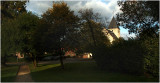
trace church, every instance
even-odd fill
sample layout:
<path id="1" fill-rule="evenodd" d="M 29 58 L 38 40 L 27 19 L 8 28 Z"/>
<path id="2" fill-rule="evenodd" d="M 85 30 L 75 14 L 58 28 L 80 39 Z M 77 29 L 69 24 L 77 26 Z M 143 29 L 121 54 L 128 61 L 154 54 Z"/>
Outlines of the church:
<path id="1" fill-rule="evenodd" d="M 119 38 L 120 36 L 120 29 L 117 24 L 115 19 L 114 16 L 113 17 L 108 27 L 108 29 L 104 28 L 102 31 L 106 37 L 108 37 L 111 43 L 115 40 Z"/>

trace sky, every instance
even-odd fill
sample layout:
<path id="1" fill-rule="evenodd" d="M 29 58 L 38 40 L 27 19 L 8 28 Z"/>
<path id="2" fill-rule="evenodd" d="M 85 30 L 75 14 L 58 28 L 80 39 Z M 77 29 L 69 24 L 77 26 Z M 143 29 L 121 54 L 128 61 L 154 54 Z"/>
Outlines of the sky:
<path id="1" fill-rule="evenodd" d="M 97 12 L 101 14 L 101 18 L 106 18 L 109 20 L 106 22 L 110 22 L 113 16 L 116 17 L 116 13 L 121 13 L 120 8 L 117 4 L 117 0 L 73 0 L 75 1 L 71 0 L 62 0 L 65 1 L 70 8 L 72 10 L 73 10 L 76 15 L 78 15 L 78 11 L 81 9 L 86 8 L 92 8 L 94 12 Z M 26 8 L 29 12 L 30 11 L 39 16 L 40 16 L 46 11 L 47 11 L 48 8 L 52 8 L 53 2 L 52 0 L 45 1 L 43 0 L 31 0 L 26 4 Z M 122 38 L 127 39 L 127 37 L 135 37 L 135 34 L 129 34 L 127 29 L 122 28 L 124 27 L 119 27 L 120 29 L 121 37 L 124 37 Z"/>

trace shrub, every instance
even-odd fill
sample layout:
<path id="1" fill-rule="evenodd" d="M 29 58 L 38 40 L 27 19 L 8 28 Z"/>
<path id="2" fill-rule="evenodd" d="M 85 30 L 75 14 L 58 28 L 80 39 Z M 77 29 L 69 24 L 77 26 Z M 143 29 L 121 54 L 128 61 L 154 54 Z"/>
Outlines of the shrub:
<path id="1" fill-rule="evenodd" d="M 159 48 L 158 50 L 159 45 L 159 41 L 158 37 L 153 38 L 149 37 L 142 40 L 140 39 L 131 39 L 125 40 L 121 38 L 113 42 L 111 46 L 98 46 L 94 49 L 93 54 L 95 55 L 95 59 L 99 67 L 103 68 L 101 69 L 106 69 L 111 71 L 115 71 L 128 73 L 135 74 L 142 74 L 145 72 L 151 74 L 155 77 L 158 77 L 159 75 Z"/>
<path id="2" fill-rule="evenodd" d="M 144 62 L 143 59 L 144 58 L 143 55 L 143 50 L 142 50 L 140 42 L 133 39 L 126 40 L 122 39 L 120 39 L 116 41 L 110 46 L 108 47 L 103 46 L 99 46 L 95 49 L 94 53 L 95 55 L 95 59 L 97 63 L 102 69 L 106 69 L 111 71 L 115 71 L 128 73 L 137 74 L 142 74 L 143 72 L 143 68 L 144 64 L 142 63 Z"/>
<path id="3" fill-rule="evenodd" d="M 158 77 L 159 75 L 159 38 L 158 37 L 156 38 L 148 38 L 141 42 L 144 50 L 145 50 L 145 55 L 144 53 L 145 59 L 144 57 L 144 62 L 145 66 L 144 64 L 145 73 L 146 72 L 153 75 L 153 76 Z"/>

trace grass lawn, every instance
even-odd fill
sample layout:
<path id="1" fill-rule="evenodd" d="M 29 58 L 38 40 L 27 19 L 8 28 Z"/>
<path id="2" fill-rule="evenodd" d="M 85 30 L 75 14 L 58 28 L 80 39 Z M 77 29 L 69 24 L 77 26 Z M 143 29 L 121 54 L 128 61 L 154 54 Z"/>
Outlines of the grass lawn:
<path id="1" fill-rule="evenodd" d="M 141 81 L 139 82 L 152 81 L 158 81 L 158 78 L 147 78 L 144 76 L 137 76 L 129 75 L 121 73 L 116 73 L 112 72 L 102 71 L 99 69 L 97 67 L 95 62 L 81 62 L 77 63 L 67 63 L 63 66 L 65 66 L 65 69 L 63 70 L 61 69 L 60 64 L 44 65 L 38 65 L 40 66 L 34 69 L 33 65 L 31 64 L 30 66 L 32 79 L 37 82 L 134 82 Z"/>
<path id="2" fill-rule="evenodd" d="M 7 66 L 5 67 L 1 67 L 1 81 L 4 82 L 14 82 L 16 77 L 17 71 L 18 73 L 19 66 Z"/>
<path id="3" fill-rule="evenodd" d="M 18 57 L 9 57 L 5 60 L 7 60 L 7 62 L 12 63 L 13 62 L 17 62 L 17 58 Z M 18 62 L 25 62 L 25 58 L 20 58 L 19 60 L 18 58 Z"/>

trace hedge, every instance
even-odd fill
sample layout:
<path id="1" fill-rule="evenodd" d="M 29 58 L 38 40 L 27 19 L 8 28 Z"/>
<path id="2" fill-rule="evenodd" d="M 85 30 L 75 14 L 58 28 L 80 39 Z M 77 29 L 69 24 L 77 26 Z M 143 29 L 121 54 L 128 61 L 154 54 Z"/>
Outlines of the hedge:
<path id="1" fill-rule="evenodd" d="M 111 71 L 122 72 L 131 74 L 140 75 L 144 73 L 145 72 L 149 73 L 148 72 L 154 76 L 158 76 L 159 75 L 158 71 L 159 69 L 159 65 L 158 44 L 158 40 L 154 39 L 149 39 L 145 41 L 143 41 L 136 39 L 130 39 L 126 40 L 122 39 L 117 39 L 119 40 L 114 41 L 111 46 L 98 46 L 94 49 L 93 54 L 95 55 L 95 59 L 99 67 L 103 69 Z"/>

